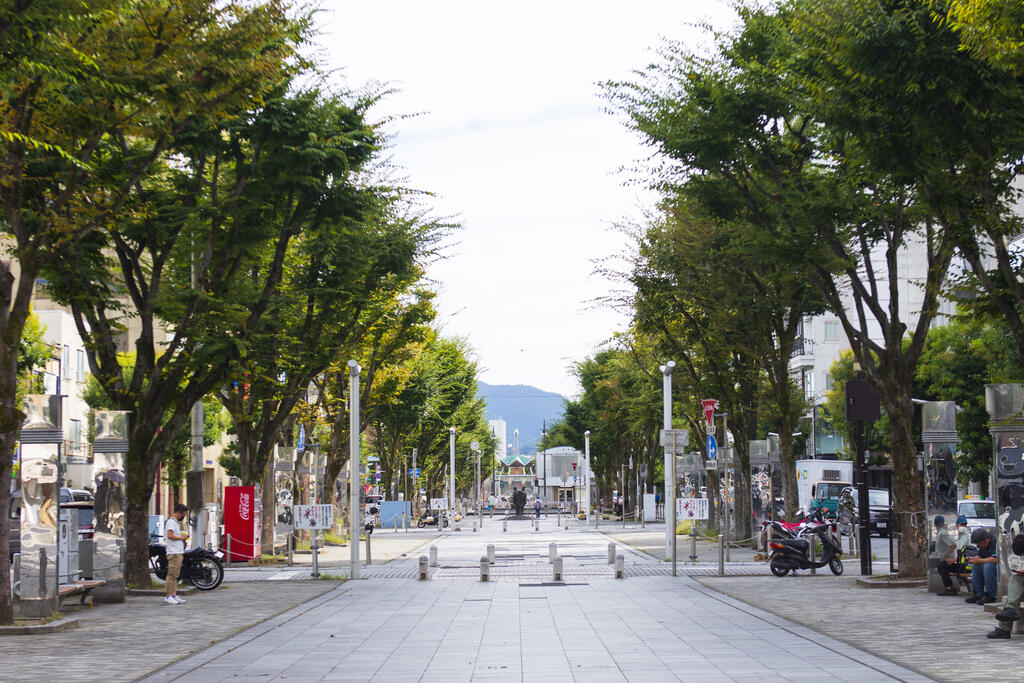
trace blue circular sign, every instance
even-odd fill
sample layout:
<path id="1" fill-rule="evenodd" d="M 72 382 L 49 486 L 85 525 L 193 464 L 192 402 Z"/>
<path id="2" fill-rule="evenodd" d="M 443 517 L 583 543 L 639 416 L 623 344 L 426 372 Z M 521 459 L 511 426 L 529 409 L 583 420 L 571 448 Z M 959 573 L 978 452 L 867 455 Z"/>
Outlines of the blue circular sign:
<path id="1" fill-rule="evenodd" d="M 708 459 L 712 460 L 716 458 L 717 452 L 717 442 L 714 435 L 708 435 L 706 441 L 706 448 L 708 455 Z"/>

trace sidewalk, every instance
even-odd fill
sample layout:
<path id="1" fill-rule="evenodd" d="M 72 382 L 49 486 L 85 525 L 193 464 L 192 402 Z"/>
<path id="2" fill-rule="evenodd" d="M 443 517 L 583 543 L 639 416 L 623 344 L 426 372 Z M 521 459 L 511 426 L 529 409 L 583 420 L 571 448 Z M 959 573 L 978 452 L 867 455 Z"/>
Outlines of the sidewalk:
<path id="1" fill-rule="evenodd" d="M 707 587 L 881 657 L 944 681 L 1024 681 L 1024 636 L 1014 635 L 1010 642 L 988 640 L 984 635 L 997 625 L 993 616 L 975 605 L 965 604 L 964 597 L 938 597 L 921 588 L 880 589 L 857 587 L 855 574 L 841 577 L 716 577 L 698 579 Z"/>

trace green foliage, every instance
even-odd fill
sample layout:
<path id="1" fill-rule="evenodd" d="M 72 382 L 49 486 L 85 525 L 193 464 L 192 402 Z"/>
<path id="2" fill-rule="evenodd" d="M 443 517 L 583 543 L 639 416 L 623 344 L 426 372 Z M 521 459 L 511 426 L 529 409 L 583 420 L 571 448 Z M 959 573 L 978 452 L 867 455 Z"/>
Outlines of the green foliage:
<path id="1" fill-rule="evenodd" d="M 218 462 L 228 476 L 240 478 L 241 476 L 241 462 L 239 456 L 229 453 L 223 453 L 218 457 Z"/>

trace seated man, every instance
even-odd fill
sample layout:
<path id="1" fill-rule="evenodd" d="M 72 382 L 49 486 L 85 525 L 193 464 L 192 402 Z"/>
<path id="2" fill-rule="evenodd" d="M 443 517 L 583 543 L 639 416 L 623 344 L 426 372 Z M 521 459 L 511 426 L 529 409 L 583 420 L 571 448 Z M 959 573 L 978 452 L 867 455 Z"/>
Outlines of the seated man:
<path id="1" fill-rule="evenodd" d="M 950 596 L 957 595 L 958 591 L 954 586 L 949 573 L 958 574 L 962 571 L 962 567 L 957 561 L 956 553 L 957 549 L 956 541 L 946 527 L 944 517 L 938 514 L 934 520 L 936 531 L 935 550 L 937 562 L 937 569 L 945 589 L 936 593 L 940 596 Z"/>
<path id="2" fill-rule="evenodd" d="M 996 602 L 997 582 L 997 566 L 996 545 L 993 532 L 988 529 L 980 528 L 974 530 L 971 536 L 971 542 L 978 547 L 978 555 L 965 558 L 968 563 L 972 565 L 972 583 L 973 595 L 967 598 L 966 602 L 971 603 L 984 604 Z"/>
<path id="3" fill-rule="evenodd" d="M 986 636 L 991 639 L 1010 639 L 1013 622 L 1020 618 L 1019 608 L 1021 600 L 1024 595 L 1024 569 L 1016 569 L 1009 575 L 1007 598 L 1002 611 L 996 614 L 997 627 Z M 1024 535 L 1017 535 L 1012 541 L 1012 549 L 1014 554 L 1019 556 L 1024 555 Z"/>

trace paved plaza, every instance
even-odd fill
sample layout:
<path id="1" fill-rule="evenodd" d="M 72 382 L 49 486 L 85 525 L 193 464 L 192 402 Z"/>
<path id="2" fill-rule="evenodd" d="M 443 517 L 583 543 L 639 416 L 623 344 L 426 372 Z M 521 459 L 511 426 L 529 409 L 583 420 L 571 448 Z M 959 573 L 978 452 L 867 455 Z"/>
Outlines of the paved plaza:
<path id="1" fill-rule="evenodd" d="M 509 522 L 507 533 L 497 519 L 475 532 L 470 524 L 432 540 L 440 559 L 427 582 L 413 578 L 419 553 L 428 554 L 428 545 L 382 567 L 362 568 L 370 578 L 347 582 L 317 598 L 151 674 L 146 681 L 349 681 L 730 681 L 779 680 L 850 681 L 930 681 L 915 672 L 720 593 L 687 576 L 671 577 L 666 564 L 626 545 L 615 544 L 626 560 L 627 579 L 615 579 L 607 560 L 608 537 L 573 521 L 566 530 L 549 517 L 537 532 L 528 521 Z M 553 581 L 547 554 L 550 542 L 556 542 L 564 564 L 564 582 Z M 479 564 L 489 542 L 495 545 L 495 561 L 490 582 L 479 582 Z"/>

